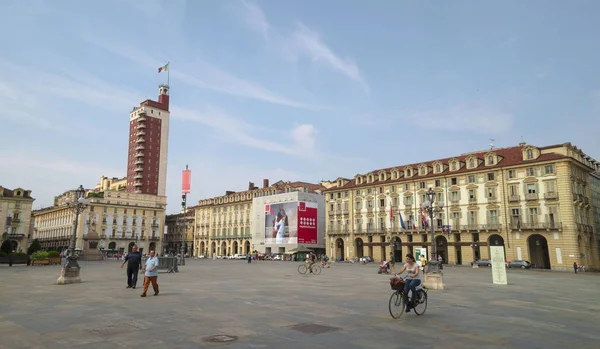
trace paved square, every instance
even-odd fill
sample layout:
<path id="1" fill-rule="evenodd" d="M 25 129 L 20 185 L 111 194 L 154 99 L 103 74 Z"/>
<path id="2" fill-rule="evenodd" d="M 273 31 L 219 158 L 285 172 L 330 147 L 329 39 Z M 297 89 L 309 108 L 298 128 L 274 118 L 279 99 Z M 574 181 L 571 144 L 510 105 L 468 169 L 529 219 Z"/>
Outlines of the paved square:
<path id="1" fill-rule="evenodd" d="M 161 273 L 159 277 L 160 296 L 140 298 L 141 280 L 137 290 L 126 289 L 125 269 L 119 269 L 119 261 L 82 262 L 82 284 L 54 286 L 60 271 L 58 266 L 14 267 L 0 266 L 0 348 L 138 348 L 142 347 L 175 348 L 442 348 L 600 348 L 600 304 L 599 297 L 600 275 L 595 273 L 578 274 L 527 270 L 508 270 L 508 286 L 492 286 L 490 268 L 446 267 L 444 273 L 447 290 L 429 292 L 429 305 L 425 315 L 404 314 L 399 320 L 393 320 L 388 313 L 389 288 L 388 276 L 376 274 L 377 265 L 335 264 L 318 276 L 298 275 L 296 262 L 261 262 L 249 265 L 244 261 L 188 260 L 176 275 Z"/>

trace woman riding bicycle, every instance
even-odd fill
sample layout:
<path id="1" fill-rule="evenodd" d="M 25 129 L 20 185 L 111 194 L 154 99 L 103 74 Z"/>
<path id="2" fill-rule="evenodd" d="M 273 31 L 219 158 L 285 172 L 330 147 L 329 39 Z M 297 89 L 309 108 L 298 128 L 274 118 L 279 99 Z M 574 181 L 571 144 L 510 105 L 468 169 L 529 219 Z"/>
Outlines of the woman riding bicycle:
<path id="1" fill-rule="evenodd" d="M 406 298 L 406 312 L 410 312 L 411 304 L 417 300 L 416 297 L 417 296 L 416 287 L 421 284 L 420 274 L 420 270 L 419 266 L 415 262 L 415 257 L 411 254 L 407 254 L 406 257 L 407 262 L 398 273 L 394 275 L 396 277 L 406 271 L 409 275 L 405 281 L 404 294 Z M 411 299 L 412 300 L 408 301 L 408 293 L 409 289 L 411 292 Z"/>

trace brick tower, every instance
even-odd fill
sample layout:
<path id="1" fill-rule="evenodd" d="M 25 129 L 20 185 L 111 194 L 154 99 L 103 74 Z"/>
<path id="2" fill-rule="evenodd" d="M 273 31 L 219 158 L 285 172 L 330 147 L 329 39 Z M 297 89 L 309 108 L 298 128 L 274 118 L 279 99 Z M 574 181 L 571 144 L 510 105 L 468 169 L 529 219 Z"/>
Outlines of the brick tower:
<path id="1" fill-rule="evenodd" d="M 166 184 L 169 122 L 170 117 L 169 106 L 169 86 L 160 84 L 158 102 L 149 99 L 142 102 L 139 107 L 133 109 L 130 115 L 130 123 L 127 170 L 127 184 L 126 191 L 136 193 L 166 196 Z"/>

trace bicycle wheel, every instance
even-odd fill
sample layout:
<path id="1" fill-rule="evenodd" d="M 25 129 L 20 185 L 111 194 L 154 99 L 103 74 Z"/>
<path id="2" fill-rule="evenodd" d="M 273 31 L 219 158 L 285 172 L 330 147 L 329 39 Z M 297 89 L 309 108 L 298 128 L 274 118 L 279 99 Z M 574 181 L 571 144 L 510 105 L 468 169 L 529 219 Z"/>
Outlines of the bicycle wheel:
<path id="1" fill-rule="evenodd" d="M 321 273 L 321 267 L 315 264 L 315 265 L 312 266 L 312 268 L 313 274 L 318 275 Z"/>
<path id="2" fill-rule="evenodd" d="M 413 309 L 416 315 L 423 315 L 425 312 L 427 308 L 427 293 L 421 289 L 417 291 L 418 297 Z"/>
<path id="3" fill-rule="evenodd" d="M 401 291 L 395 291 L 391 296 L 389 302 L 389 311 L 392 318 L 397 319 L 404 313 L 406 305 L 405 304 L 403 294 Z"/>
<path id="4" fill-rule="evenodd" d="M 301 274 L 306 274 L 307 270 L 307 268 L 305 264 L 300 264 L 298 268 L 298 272 Z"/>

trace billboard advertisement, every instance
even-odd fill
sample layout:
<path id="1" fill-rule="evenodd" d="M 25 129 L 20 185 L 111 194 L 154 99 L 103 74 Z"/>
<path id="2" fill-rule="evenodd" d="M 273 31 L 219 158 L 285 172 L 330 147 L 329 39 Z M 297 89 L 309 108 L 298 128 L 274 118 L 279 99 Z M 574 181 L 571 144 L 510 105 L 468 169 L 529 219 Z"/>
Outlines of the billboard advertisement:
<path id="1" fill-rule="evenodd" d="M 316 202 L 311 202 L 297 201 L 295 202 L 290 202 L 265 205 L 265 244 L 317 244 L 317 213 L 318 211 Z"/>

